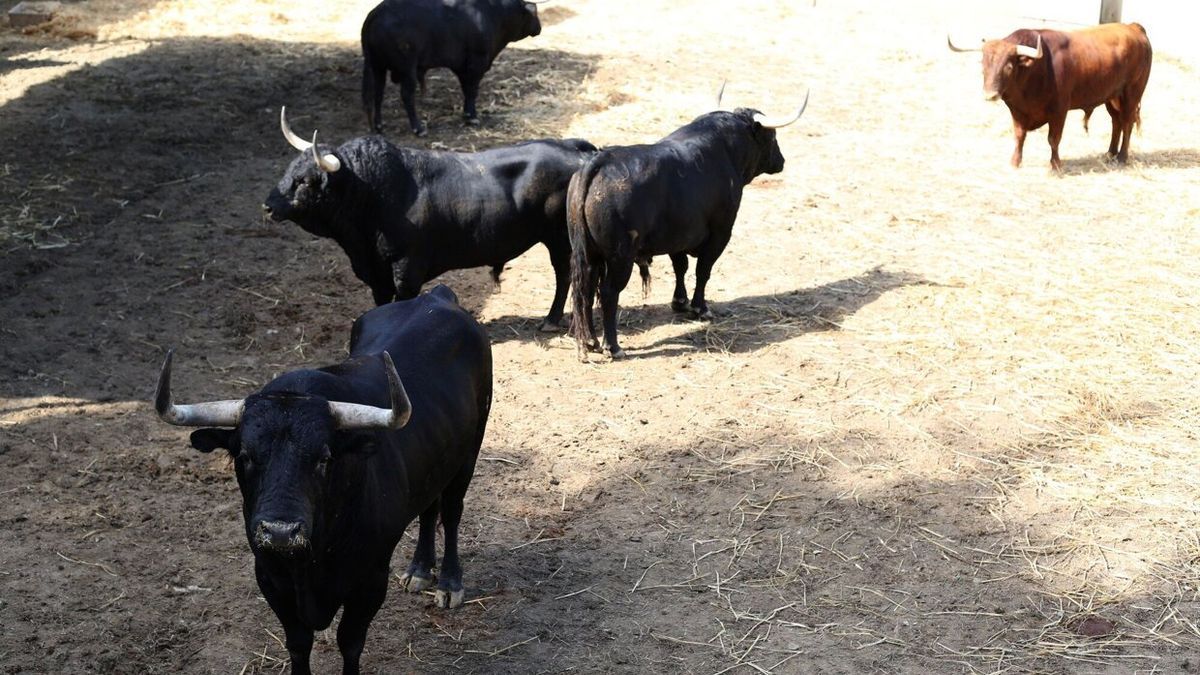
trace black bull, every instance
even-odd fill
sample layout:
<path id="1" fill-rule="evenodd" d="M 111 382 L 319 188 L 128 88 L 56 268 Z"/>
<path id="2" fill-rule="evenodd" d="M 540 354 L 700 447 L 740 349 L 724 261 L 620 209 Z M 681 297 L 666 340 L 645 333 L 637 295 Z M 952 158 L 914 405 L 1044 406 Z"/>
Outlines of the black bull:
<path id="1" fill-rule="evenodd" d="M 744 189 L 758 174 L 780 172 L 785 164 L 773 128 L 794 122 L 803 112 L 804 106 L 789 120 L 771 120 L 752 109 L 706 113 L 655 144 L 605 148 L 572 178 L 568 192 L 568 230 L 572 244 L 573 330 L 582 358 L 588 349 L 598 350 L 592 313 L 593 301 L 598 292 L 602 311 L 605 350 L 615 359 L 624 355 L 617 341 L 616 325 L 619 294 L 627 284 L 635 261 L 644 265 L 653 255 L 669 254 L 677 278 L 671 306 L 679 312 L 689 309 L 684 279 L 690 254 L 697 258 L 695 291 L 689 308 L 701 318 L 711 317 L 704 293 L 711 269 L 730 239 Z"/>
<path id="2" fill-rule="evenodd" d="M 447 271 L 489 265 L 497 282 L 503 265 L 540 242 L 547 248 L 556 279 L 554 299 L 542 325 L 543 330 L 558 329 L 569 287 L 570 246 L 566 231 L 566 189 L 571 176 L 597 148 L 579 139 L 533 141 L 476 153 L 426 151 L 396 146 L 379 137 L 359 137 L 336 147 L 316 146 L 293 135 L 280 114 L 283 130 L 290 143 L 301 151 L 263 206 L 273 221 L 290 220 L 314 235 L 333 238 L 348 255 L 354 274 L 371 288 L 376 304 L 415 297 L 424 283 Z"/>
<path id="3" fill-rule="evenodd" d="M 225 447 L 231 455 L 242 496 L 246 535 L 254 553 L 257 584 L 283 626 L 294 673 L 308 673 L 314 631 L 328 628 L 340 606 L 344 610 L 336 637 L 346 673 L 357 673 L 368 626 L 386 596 L 390 558 L 408 523 L 420 515 L 417 549 L 402 582 L 412 592 L 431 585 L 436 521 L 441 516 L 445 545 L 435 600 L 440 607 L 457 607 L 463 600 L 462 573 L 457 553 L 457 528 L 487 422 L 492 392 L 492 366 L 489 340 L 483 328 L 459 305 L 449 289 L 441 285 L 416 299 L 372 309 L 353 325 L 349 357 L 337 365 L 285 373 L 245 399 L 175 406 L 170 397 L 171 354 L 164 364 L 155 405 L 161 417 L 172 424 L 207 427 L 192 432 L 191 444 L 202 453 Z"/>
<path id="4" fill-rule="evenodd" d="M 535 3 L 518 0 L 385 0 L 369 13 L 362 26 L 361 42 L 364 61 L 362 95 L 363 106 L 370 130 L 382 134 L 382 100 L 388 72 L 400 86 L 402 99 L 412 131 L 419 136 L 425 134 L 425 127 L 417 115 L 415 103 L 415 88 L 420 82 L 423 91 L 425 72 L 436 67 L 448 67 L 459 80 L 464 99 L 463 114 L 467 124 L 478 124 L 476 103 L 480 82 L 496 58 L 508 43 L 539 35 L 541 28 Z"/>

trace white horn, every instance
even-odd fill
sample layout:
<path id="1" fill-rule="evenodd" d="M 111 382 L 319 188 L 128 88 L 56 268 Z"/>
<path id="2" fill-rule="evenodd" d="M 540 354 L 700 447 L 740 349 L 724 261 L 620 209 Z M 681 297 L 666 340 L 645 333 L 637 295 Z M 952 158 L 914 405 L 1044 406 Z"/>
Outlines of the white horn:
<path id="1" fill-rule="evenodd" d="M 1028 57 L 1035 60 L 1039 59 L 1043 56 L 1042 47 L 1042 42 L 1040 33 L 1037 38 L 1036 49 L 1023 45 L 1016 45 L 1016 52 L 1018 55 Z"/>
<path id="2" fill-rule="evenodd" d="M 982 47 L 973 49 L 962 48 L 955 46 L 951 40 L 949 33 L 947 35 L 947 44 L 950 50 L 956 52 L 967 52 L 982 51 Z"/>
<path id="3" fill-rule="evenodd" d="M 714 110 L 721 110 L 721 107 L 723 96 L 727 82 L 727 80 L 723 80 L 720 88 L 717 94 L 714 107 Z"/>
<path id="4" fill-rule="evenodd" d="M 286 106 L 281 106 L 280 121 L 282 133 L 289 144 L 297 150 L 303 152 L 308 151 L 312 144 L 296 135 L 291 129 L 286 119 Z"/>
<path id="5" fill-rule="evenodd" d="M 320 168 L 327 173 L 332 173 L 337 171 L 341 168 L 340 161 L 334 154 L 320 154 L 317 149 L 317 133 L 315 130 L 310 148 L 314 159 Z"/>
<path id="6" fill-rule="evenodd" d="M 792 124 L 800 118 L 805 110 L 808 102 L 810 92 L 806 90 L 806 96 L 802 105 L 794 115 L 789 117 L 771 118 L 765 116 L 760 113 L 756 113 L 753 119 L 763 127 L 773 129 L 783 127 Z"/>
<path id="7" fill-rule="evenodd" d="M 338 429 L 349 430 L 394 430 L 403 427 L 410 419 L 412 406 L 389 353 L 385 351 L 382 356 L 389 385 L 391 408 L 382 408 L 374 406 L 341 402 L 329 402 L 329 409 Z"/>
<path id="8" fill-rule="evenodd" d="M 208 402 L 190 405 L 174 405 L 171 390 L 171 372 L 174 349 L 168 351 L 161 370 L 155 397 L 155 408 L 158 415 L 162 420 L 172 425 L 185 426 L 235 427 L 239 424 L 244 406 L 244 400 L 231 400 Z"/>

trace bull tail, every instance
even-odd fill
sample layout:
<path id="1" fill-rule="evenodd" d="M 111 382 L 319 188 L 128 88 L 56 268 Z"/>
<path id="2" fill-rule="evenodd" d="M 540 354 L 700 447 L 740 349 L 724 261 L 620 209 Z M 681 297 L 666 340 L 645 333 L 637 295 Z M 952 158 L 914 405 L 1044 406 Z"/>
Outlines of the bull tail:
<path id="1" fill-rule="evenodd" d="M 362 104 L 367 123 L 368 129 L 373 130 L 375 125 L 373 109 L 375 94 L 376 79 L 373 64 L 374 58 L 370 47 L 367 31 L 367 26 L 370 20 L 369 15 L 366 23 L 364 23 L 361 42 L 363 57 L 362 86 Z"/>
<path id="2" fill-rule="evenodd" d="M 572 320 L 570 329 L 582 356 L 591 347 L 594 340 L 594 327 L 588 320 L 588 311 L 594 304 L 598 285 L 595 280 L 605 272 L 606 264 L 596 251 L 597 247 L 589 231 L 586 220 L 586 200 L 588 188 L 598 168 L 598 164 L 594 158 L 572 176 L 567 192 L 567 226 L 571 247 Z"/>
<path id="3" fill-rule="evenodd" d="M 1083 123 L 1083 127 L 1085 134 L 1089 133 L 1089 121 L 1092 114 L 1094 108 L 1085 108 L 1084 111 Z"/>
<path id="4" fill-rule="evenodd" d="M 499 292 L 501 288 L 501 274 L 504 268 L 504 264 L 498 264 L 491 267 L 490 273 L 493 283 L 494 291 Z"/>

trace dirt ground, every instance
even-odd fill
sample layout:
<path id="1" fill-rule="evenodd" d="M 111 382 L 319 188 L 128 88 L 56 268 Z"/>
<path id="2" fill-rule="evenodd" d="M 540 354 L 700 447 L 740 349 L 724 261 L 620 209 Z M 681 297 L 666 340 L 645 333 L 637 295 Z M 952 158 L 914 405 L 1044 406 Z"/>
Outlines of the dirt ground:
<path id="1" fill-rule="evenodd" d="M 625 362 L 580 364 L 568 339 L 535 331 L 554 290 L 546 252 L 536 248 L 511 264 L 497 293 L 482 269 L 442 277 L 486 326 L 494 342 L 496 401 L 464 519 L 463 559 L 469 604 L 450 613 L 394 588 L 372 627 L 363 660 L 367 672 L 1028 672 L 1073 673 L 1193 672 L 1200 667 L 1200 554 L 1197 453 L 1200 218 L 1200 86 L 1195 61 L 1158 49 L 1128 168 L 1104 163 L 1109 119 L 1099 111 L 1087 136 L 1072 113 L 1062 147 L 1064 175 L 1050 176 L 1044 130 L 1029 135 L 1025 168 L 1010 170 L 1011 132 L 1005 109 L 982 102 L 978 58 L 947 51 L 944 36 L 977 20 L 966 3 L 774 2 L 559 0 L 543 8 L 543 35 L 509 47 L 482 86 L 482 128 L 462 128 L 452 76 L 435 71 L 421 105 L 431 135 L 393 141 L 432 148 L 484 148 L 537 136 L 583 136 L 600 145 L 652 141 L 710 108 L 717 85 L 728 78 L 727 103 L 783 112 L 813 92 L 805 118 L 778 135 L 788 167 L 748 187 L 733 238 L 708 287 L 718 320 L 697 324 L 669 311 L 670 265 L 660 259 L 648 300 L 632 287 L 621 298 Z M 293 126 L 338 141 L 360 135 L 358 26 L 373 2 L 92 0 L 72 5 L 47 31 L 0 30 L 0 666 L 6 672 L 279 672 L 287 666 L 279 626 L 255 586 L 230 463 L 189 449 L 185 431 L 158 423 L 148 403 L 165 349 L 175 345 L 178 400 L 238 398 L 287 368 L 332 362 L 344 354 L 350 322 L 372 304 L 335 243 L 261 221 L 259 205 L 293 156 L 276 127 L 279 105 L 288 105 Z M 313 663 L 323 673 L 341 667 L 331 630 L 319 636 Z M 388 88 L 387 117 L 401 120 L 398 91 Z"/>

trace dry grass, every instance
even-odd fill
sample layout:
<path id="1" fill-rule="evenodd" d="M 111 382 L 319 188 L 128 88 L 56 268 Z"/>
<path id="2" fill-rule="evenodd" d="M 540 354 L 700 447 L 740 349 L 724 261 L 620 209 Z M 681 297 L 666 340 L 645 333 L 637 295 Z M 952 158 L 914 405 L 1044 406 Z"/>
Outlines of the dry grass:
<path id="1" fill-rule="evenodd" d="M 944 49 L 943 34 L 972 18 L 958 4 L 908 2 L 902 13 L 867 3 L 574 2 L 539 39 L 518 44 L 484 83 L 495 122 L 438 142 L 442 147 L 478 148 L 536 135 L 585 136 L 598 144 L 652 141 L 705 109 L 721 78 L 731 82 L 726 101 L 776 113 L 812 90 L 805 118 L 779 135 L 788 168 L 747 190 L 733 241 L 710 284 L 710 299 L 729 314 L 708 325 L 674 320 L 664 306 L 671 279 L 668 264 L 654 266 L 655 289 L 645 307 L 632 289 L 624 295 L 626 363 L 576 365 L 568 340 L 529 335 L 552 285 L 541 250 L 513 262 L 503 291 L 474 306 L 496 339 L 497 399 L 463 548 L 502 561 L 520 560 L 521 578 L 476 572 L 488 596 L 436 633 L 442 649 L 478 669 L 625 667 L 607 659 L 597 625 L 618 635 L 639 668 L 705 671 L 1171 672 L 1200 647 L 1200 92 L 1193 71 L 1167 51 L 1158 55 L 1126 169 L 1104 163 L 1108 121 L 1098 116 L 1089 137 L 1071 115 L 1061 151 L 1066 171 L 1048 174 L 1044 130 L 1030 135 L 1024 168 L 1010 171 L 1010 128 L 1004 109 L 978 102 L 978 63 Z M 362 9 L 326 2 L 78 4 L 77 28 L 103 39 L 243 34 L 299 42 L 353 45 Z M 18 198 L 0 202 L 0 246 L 56 246 L 55 188 L 69 178 L 23 179 Z M 243 655 L 246 673 L 282 668 L 283 649 L 267 640 L 260 653 Z M 553 49 L 578 58 L 569 70 L 548 67 L 536 50 Z M 391 650 L 396 668 L 415 668 L 428 654 Z M 0 194 L 15 194 L 14 176 L 0 171 Z M 1109 622 L 1100 635 L 1081 635 L 1088 620 Z"/>

